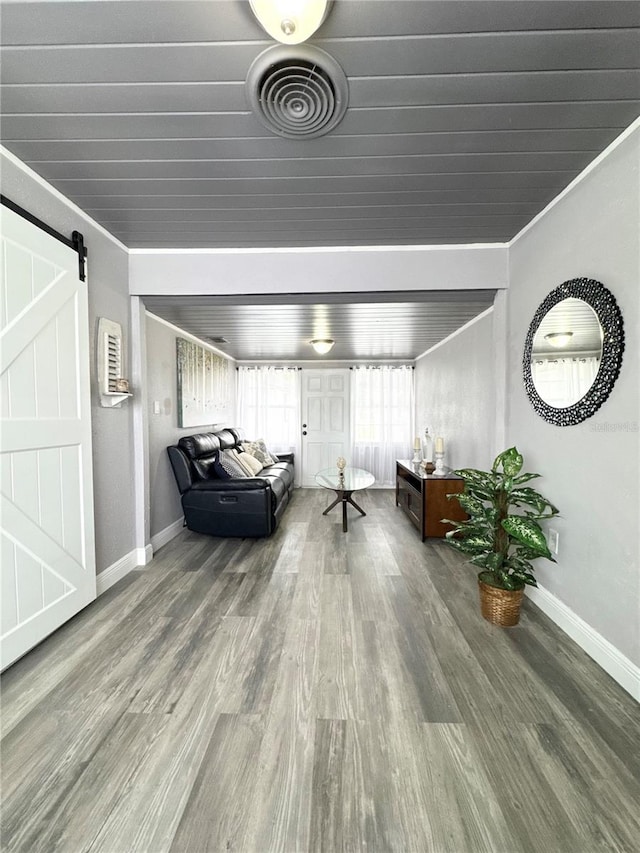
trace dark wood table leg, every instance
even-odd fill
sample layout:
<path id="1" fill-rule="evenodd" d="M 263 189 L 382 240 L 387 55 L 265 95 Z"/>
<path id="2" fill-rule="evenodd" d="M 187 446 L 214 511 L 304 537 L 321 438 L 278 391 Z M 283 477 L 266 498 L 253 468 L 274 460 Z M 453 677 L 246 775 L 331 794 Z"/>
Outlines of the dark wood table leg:
<path id="1" fill-rule="evenodd" d="M 358 510 L 362 516 L 366 516 L 366 512 L 352 499 L 352 493 L 348 493 L 346 500 Z"/>
<path id="2" fill-rule="evenodd" d="M 342 501 L 342 495 L 338 493 L 338 496 L 334 502 L 329 505 L 323 512 L 323 516 L 329 513 L 336 505 Z"/>
<path id="3" fill-rule="evenodd" d="M 366 512 L 353 500 L 352 496 L 353 492 L 341 490 L 343 491 L 337 491 L 337 498 L 323 511 L 323 515 L 328 514 L 337 504 L 342 503 L 343 528 L 343 532 L 348 532 L 347 511 L 347 503 L 350 503 L 362 516 L 366 516 Z"/>

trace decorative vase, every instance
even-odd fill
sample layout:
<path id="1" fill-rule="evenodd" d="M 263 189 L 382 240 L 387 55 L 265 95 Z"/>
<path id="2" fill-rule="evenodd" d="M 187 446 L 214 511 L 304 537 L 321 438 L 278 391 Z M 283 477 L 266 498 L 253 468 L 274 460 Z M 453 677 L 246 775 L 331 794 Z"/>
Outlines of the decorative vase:
<path id="1" fill-rule="evenodd" d="M 338 470 L 341 474 L 343 473 L 347 463 L 346 464 L 346 460 L 343 456 L 338 457 L 336 464 L 338 469 Z"/>
<path id="2" fill-rule="evenodd" d="M 478 577 L 481 611 L 483 618 L 496 625 L 503 627 L 512 627 L 519 623 L 521 605 L 524 594 L 524 588 L 513 590 L 507 590 L 487 584 Z"/>

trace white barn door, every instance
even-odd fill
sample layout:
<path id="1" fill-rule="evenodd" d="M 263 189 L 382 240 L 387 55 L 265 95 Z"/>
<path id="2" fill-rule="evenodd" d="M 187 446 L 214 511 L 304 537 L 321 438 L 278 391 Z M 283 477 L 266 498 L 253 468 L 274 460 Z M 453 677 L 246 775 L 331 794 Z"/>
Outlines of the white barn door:
<path id="1" fill-rule="evenodd" d="M 7 667 L 95 598 L 96 588 L 90 417 L 88 317 L 86 282 L 79 281 L 77 253 L 3 205 L 0 209 L 0 378 L 1 422 L 0 426 L 1 646 L 1 668 Z"/>

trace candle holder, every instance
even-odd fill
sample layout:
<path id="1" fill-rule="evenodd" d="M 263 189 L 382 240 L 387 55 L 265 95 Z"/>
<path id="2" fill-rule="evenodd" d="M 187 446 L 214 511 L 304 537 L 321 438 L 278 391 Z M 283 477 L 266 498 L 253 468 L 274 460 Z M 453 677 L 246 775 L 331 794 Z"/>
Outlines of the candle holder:
<path id="1" fill-rule="evenodd" d="M 412 461 L 414 464 L 418 464 L 422 462 L 422 457 L 421 452 L 418 448 L 414 448 L 414 455 Z"/>
<path id="2" fill-rule="evenodd" d="M 444 476 L 446 472 L 445 473 L 444 458 L 444 451 L 438 452 L 437 450 L 434 455 L 435 459 L 435 469 L 434 474 L 437 476 Z"/>

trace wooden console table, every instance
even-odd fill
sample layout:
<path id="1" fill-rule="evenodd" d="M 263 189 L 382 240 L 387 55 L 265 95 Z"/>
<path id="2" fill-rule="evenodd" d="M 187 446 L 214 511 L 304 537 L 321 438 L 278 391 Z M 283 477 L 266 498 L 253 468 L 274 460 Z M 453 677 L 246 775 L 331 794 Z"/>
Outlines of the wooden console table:
<path id="1" fill-rule="evenodd" d="M 442 523 L 440 519 L 447 518 L 456 521 L 466 520 L 467 516 L 455 499 L 448 500 L 445 495 L 464 491 L 464 481 L 458 476 L 450 472 L 442 476 L 425 473 L 419 465 L 408 460 L 396 460 L 396 506 L 400 506 L 421 534 L 422 542 L 428 537 L 444 537 L 447 531 L 452 529 L 452 525 Z"/>

